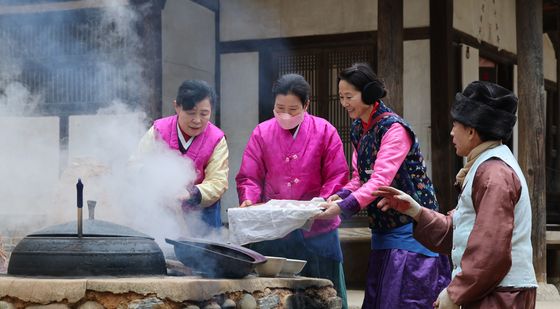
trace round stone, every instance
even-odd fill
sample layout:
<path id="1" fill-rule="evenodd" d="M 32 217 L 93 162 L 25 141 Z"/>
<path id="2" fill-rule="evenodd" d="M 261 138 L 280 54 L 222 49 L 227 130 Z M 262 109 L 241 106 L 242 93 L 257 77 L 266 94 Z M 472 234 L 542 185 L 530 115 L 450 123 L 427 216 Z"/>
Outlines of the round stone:
<path id="1" fill-rule="evenodd" d="M 87 301 L 87 302 L 79 306 L 78 309 L 103 309 L 104 307 L 100 303 L 93 301 Z"/>
<path id="2" fill-rule="evenodd" d="M 225 309 L 232 309 L 236 308 L 236 302 L 231 299 L 226 299 L 222 305 L 222 308 Z"/>
<path id="3" fill-rule="evenodd" d="M 239 302 L 239 308 L 242 309 L 256 309 L 257 307 L 257 303 L 255 299 L 252 295 L 248 294 L 244 294 L 242 298 Z"/>

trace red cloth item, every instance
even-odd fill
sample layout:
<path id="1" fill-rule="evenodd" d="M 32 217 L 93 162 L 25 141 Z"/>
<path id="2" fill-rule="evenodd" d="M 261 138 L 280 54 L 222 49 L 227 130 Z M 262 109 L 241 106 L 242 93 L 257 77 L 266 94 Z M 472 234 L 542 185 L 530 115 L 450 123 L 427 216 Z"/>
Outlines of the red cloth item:
<path id="1" fill-rule="evenodd" d="M 192 137 L 189 135 L 185 132 L 183 130 L 180 126 L 180 125 L 178 126 L 186 142 L 187 141 Z"/>
<path id="2" fill-rule="evenodd" d="M 362 132 L 364 133 L 368 131 L 371 127 L 373 125 L 373 121 L 371 121 L 375 112 L 377 111 L 379 104 L 380 103 L 376 101 L 374 105 L 373 109 L 370 114 L 368 118 L 369 120 L 369 122 L 364 122 L 362 119 Z"/>

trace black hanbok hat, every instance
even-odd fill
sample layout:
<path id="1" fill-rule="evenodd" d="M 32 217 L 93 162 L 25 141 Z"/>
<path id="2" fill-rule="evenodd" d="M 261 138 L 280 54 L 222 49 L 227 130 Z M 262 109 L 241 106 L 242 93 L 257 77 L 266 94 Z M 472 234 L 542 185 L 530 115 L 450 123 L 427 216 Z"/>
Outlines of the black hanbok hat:
<path id="1" fill-rule="evenodd" d="M 506 140 L 511 136 L 513 127 L 517 120 L 516 114 L 518 99 L 511 91 L 499 85 L 493 83 L 482 81 L 474 81 L 467 86 L 462 93 L 457 93 L 455 97 L 455 101 L 451 109 L 451 115 L 452 119 L 475 129 L 479 132 L 494 140 Z"/>

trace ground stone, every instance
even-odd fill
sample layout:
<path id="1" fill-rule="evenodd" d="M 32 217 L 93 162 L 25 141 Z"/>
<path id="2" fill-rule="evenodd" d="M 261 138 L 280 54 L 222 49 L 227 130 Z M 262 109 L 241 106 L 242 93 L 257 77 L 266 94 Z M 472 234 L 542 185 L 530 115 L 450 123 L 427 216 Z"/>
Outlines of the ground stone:
<path id="1" fill-rule="evenodd" d="M 537 301 L 559 301 L 560 299 L 560 295 L 558 290 L 554 285 L 550 284 L 543 283 L 539 283 L 538 285 L 537 292 L 537 298 L 536 296 Z"/>

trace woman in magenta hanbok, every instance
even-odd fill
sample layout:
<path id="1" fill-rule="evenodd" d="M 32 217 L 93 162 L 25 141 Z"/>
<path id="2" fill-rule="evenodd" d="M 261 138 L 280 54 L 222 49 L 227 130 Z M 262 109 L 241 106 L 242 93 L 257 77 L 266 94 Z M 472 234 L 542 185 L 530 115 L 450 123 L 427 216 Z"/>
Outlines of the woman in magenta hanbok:
<path id="1" fill-rule="evenodd" d="M 158 140 L 168 145 L 170 149 L 193 161 L 196 172 L 196 178 L 194 184 L 188 187 L 189 194 L 180 197 L 183 216 L 196 218 L 203 224 L 195 228 L 188 227 L 193 236 L 205 236 L 214 229 L 222 226 L 220 199 L 228 187 L 228 149 L 224 132 L 210 122 L 211 112 L 216 99 L 215 91 L 203 80 L 186 80 L 180 85 L 176 99 L 173 104 L 177 114 L 155 120 L 153 125 L 144 136 L 140 142 L 139 151 L 144 152 L 150 151 Z M 185 170 L 190 166 L 185 165 Z"/>
<path id="2" fill-rule="evenodd" d="M 306 112 L 309 105 L 310 86 L 302 76 L 295 74 L 288 74 L 281 77 L 273 86 L 273 94 L 275 98 L 274 111 L 275 118 L 260 123 L 253 131 L 244 153 L 239 173 L 236 178 L 240 207 L 245 207 L 265 202 L 271 199 L 310 200 L 316 197 L 327 198 L 342 188 L 348 179 L 348 169 L 341 140 L 336 129 L 326 120 L 310 115 Z M 346 308 L 346 291 L 342 266 L 342 254 L 337 231 L 340 221 L 339 217 L 328 220 L 316 220 L 309 231 L 297 230 L 282 239 L 268 241 L 252 244 L 251 248 L 265 255 L 272 255 L 308 261 L 301 275 L 330 279 L 343 301 L 343 307 Z"/>

